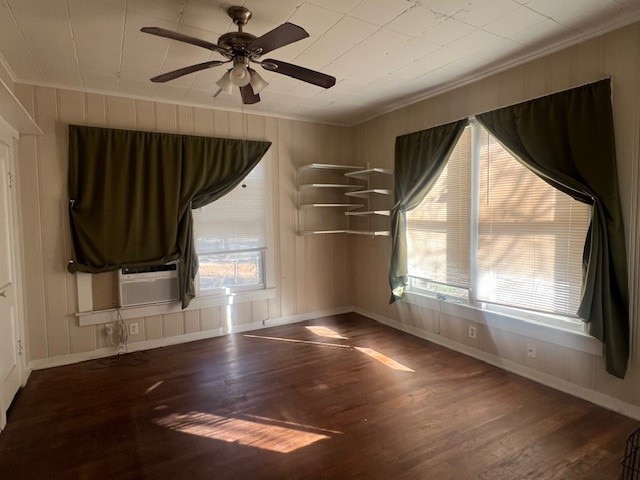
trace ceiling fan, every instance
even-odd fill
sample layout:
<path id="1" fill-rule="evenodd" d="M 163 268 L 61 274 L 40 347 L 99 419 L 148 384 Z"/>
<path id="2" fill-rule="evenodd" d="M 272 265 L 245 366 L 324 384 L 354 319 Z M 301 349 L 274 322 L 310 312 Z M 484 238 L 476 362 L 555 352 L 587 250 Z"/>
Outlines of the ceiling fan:
<path id="1" fill-rule="evenodd" d="M 310 36 L 303 28 L 287 22 L 259 37 L 243 31 L 244 27 L 252 16 L 252 12 L 243 6 L 231 6 L 227 11 L 233 22 L 238 27 L 238 31 L 223 34 L 218 40 L 217 44 L 159 27 L 144 27 L 140 31 L 198 46 L 221 54 L 226 60 L 212 60 L 171 71 L 151 78 L 152 82 L 163 83 L 195 72 L 229 63 L 233 65 L 216 84 L 220 89 L 216 95 L 222 91 L 232 94 L 234 85 L 239 87 L 243 104 L 254 104 L 260 101 L 259 92 L 268 85 L 250 65 L 256 64 L 267 70 L 284 75 L 328 89 L 336 84 L 335 77 L 316 71 L 275 59 L 260 60 L 261 56 L 274 50 Z"/>

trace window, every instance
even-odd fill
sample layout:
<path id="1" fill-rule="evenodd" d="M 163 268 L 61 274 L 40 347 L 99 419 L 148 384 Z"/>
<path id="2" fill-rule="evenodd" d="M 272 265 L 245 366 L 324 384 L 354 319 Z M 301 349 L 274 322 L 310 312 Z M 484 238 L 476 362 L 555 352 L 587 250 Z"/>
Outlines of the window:
<path id="1" fill-rule="evenodd" d="M 194 239 L 199 262 L 198 283 L 199 294 L 212 294 L 250 289 L 264 288 L 265 271 L 267 186 L 266 177 L 266 154 L 265 157 L 234 190 L 211 204 L 193 211 Z"/>
<path id="2" fill-rule="evenodd" d="M 445 169 L 419 207 L 407 213 L 410 288 L 457 299 L 487 309 L 516 309 L 541 313 L 548 319 L 562 318 L 566 321 L 580 322 L 575 316 L 579 304 L 582 285 L 582 254 L 590 217 L 590 207 L 553 188 L 521 164 L 478 124 L 474 122 L 463 133 Z"/>

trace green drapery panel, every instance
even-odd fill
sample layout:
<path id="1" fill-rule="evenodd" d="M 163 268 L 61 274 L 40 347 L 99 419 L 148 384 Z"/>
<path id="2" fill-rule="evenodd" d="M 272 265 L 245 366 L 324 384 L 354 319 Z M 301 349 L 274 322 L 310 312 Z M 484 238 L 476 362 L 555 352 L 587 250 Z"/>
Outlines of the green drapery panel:
<path id="1" fill-rule="evenodd" d="M 261 159 L 272 143 L 264 141 L 253 141 L 122 130 L 69 125 L 69 180 L 70 220 L 74 251 L 74 257 L 68 268 L 70 272 L 99 273 L 125 267 L 153 265 L 179 260 L 180 291 L 183 309 L 195 295 L 194 280 L 198 265 L 194 245 L 191 208 L 199 208 L 218 199 L 238 185 Z"/>
<path id="2" fill-rule="evenodd" d="M 391 303 L 402 297 L 408 280 L 406 224 L 406 212 L 416 208 L 423 200 L 442 172 L 450 156 L 468 121 L 464 119 L 452 123 L 397 137 L 395 145 L 395 167 L 394 204 L 391 214 L 391 232 L 392 246 L 389 279 L 391 290 Z"/>
<path id="3" fill-rule="evenodd" d="M 625 236 L 618 186 L 611 100 L 610 80 L 598 82 L 476 116 L 477 120 L 518 159 L 541 178 L 556 188 L 582 201 L 593 205 L 592 219 L 585 247 L 582 296 L 578 314 L 589 326 L 589 333 L 604 343 L 607 372 L 621 378 L 625 376 L 629 352 L 629 326 L 628 287 Z"/>

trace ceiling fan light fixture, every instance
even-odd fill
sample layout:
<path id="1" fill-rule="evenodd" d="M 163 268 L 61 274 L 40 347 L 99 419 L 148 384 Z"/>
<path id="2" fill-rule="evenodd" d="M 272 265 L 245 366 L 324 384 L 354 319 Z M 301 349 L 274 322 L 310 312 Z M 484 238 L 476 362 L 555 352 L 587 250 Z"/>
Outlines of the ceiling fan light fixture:
<path id="1" fill-rule="evenodd" d="M 230 75 L 230 71 L 232 70 L 228 70 L 216 83 L 217 86 L 223 91 L 228 94 L 233 94 L 233 88 L 234 84 L 231 80 Z"/>
<path id="2" fill-rule="evenodd" d="M 252 88 L 255 94 L 259 93 L 270 84 L 264 80 L 255 70 L 251 70 L 250 73 L 251 77 L 250 82 Z"/>
<path id="3" fill-rule="evenodd" d="M 243 87 L 249 84 L 251 80 L 251 76 L 247 67 L 245 64 L 245 59 L 238 61 L 234 61 L 234 66 L 230 72 L 230 76 L 231 82 L 235 85 L 239 87 Z"/>

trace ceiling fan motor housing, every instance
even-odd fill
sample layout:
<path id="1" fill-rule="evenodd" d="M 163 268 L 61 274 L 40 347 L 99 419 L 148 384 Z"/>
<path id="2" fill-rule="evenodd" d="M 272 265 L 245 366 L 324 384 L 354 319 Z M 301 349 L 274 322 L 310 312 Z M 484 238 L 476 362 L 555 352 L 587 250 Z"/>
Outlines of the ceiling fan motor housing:
<path id="1" fill-rule="evenodd" d="M 238 53 L 242 53 L 244 54 L 249 53 L 247 47 L 251 42 L 257 38 L 256 36 L 245 32 L 228 32 L 219 37 L 218 41 L 218 45 L 224 48 L 232 51 L 232 56 Z"/>

